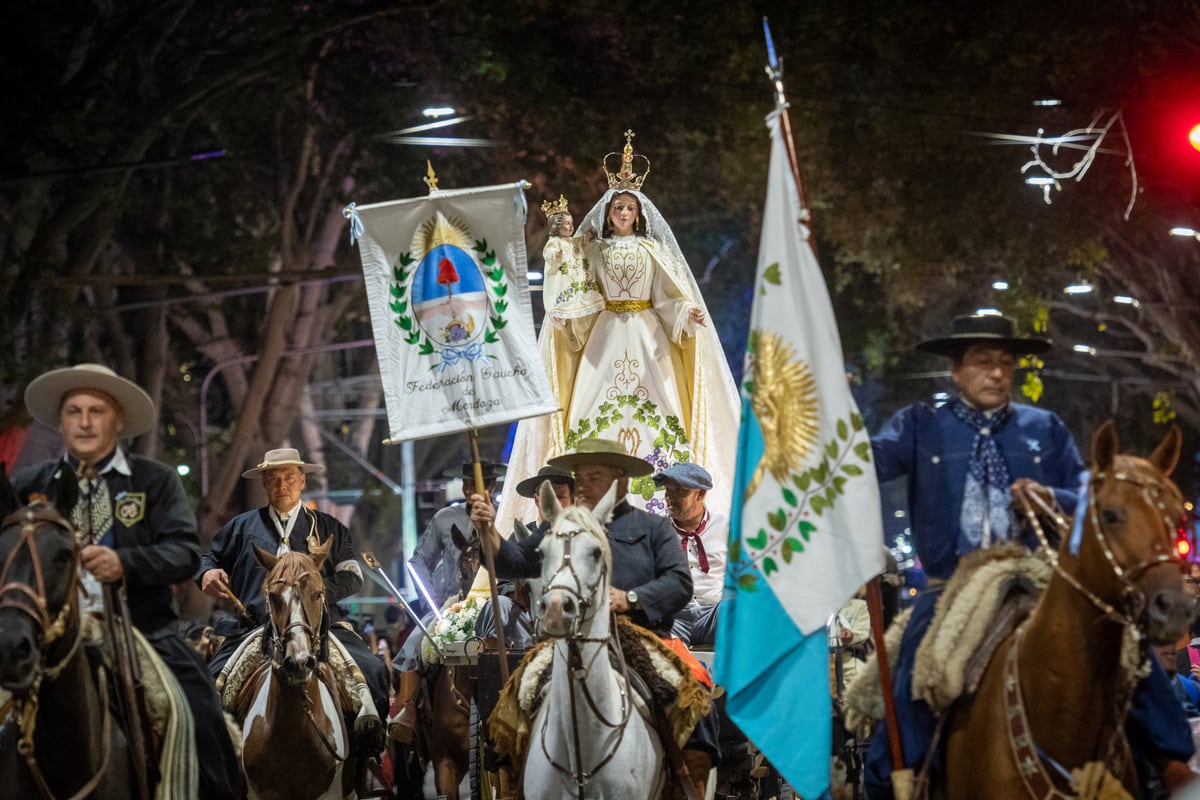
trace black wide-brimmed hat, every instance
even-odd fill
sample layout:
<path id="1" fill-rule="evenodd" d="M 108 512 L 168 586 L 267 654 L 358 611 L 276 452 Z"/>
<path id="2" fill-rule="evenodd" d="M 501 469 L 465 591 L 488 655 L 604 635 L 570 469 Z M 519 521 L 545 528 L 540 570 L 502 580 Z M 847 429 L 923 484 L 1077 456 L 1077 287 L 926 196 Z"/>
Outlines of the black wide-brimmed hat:
<path id="1" fill-rule="evenodd" d="M 1017 354 L 1038 354 L 1049 350 L 1052 344 L 1048 339 L 1016 336 L 1015 323 L 1011 318 L 995 314 L 962 315 L 954 319 L 950 336 L 924 341 L 917 345 L 918 351 L 957 358 L 971 344 L 981 344 L 1006 348 Z"/>
<path id="2" fill-rule="evenodd" d="M 548 480 L 552 483 L 557 484 L 561 483 L 569 486 L 574 493 L 575 481 L 572 473 L 559 468 L 547 465 L 542 467 L 535 476 L 523 480 L 517 483 L 516 490 L 518 495 L 528 498 L 534 498 L 541 484 Z"/>
<path id="3" fill-rule="evenodd" d="M 494 482 L 496 478 L 506 475 L 506 466 L 481 458 L 480 463 L 484 483 Z M 474 461 L 464 461 L 458 469 L 451 469 L 443 472 L 443 477 L 450 478 L 455 478 L 474 481 Z"/>

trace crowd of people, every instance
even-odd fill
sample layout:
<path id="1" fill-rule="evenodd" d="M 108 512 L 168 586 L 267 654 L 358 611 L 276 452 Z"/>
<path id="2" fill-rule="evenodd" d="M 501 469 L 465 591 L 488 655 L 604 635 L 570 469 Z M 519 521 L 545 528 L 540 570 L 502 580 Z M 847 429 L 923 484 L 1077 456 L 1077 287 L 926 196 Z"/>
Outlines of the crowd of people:
<path id="1" fill-rule="evenodd" d="M 608 173 L 610 188 L 576 232 L 565 200 L 547 206 L 553 236 L 546 249 L 548 316 L 541 347 L 563 413 L 521 425 L 507 477 L 504 465 L 484 462 L 482 486 L 463 465 L 465 503 L 439 510 L 421 536 L 411 564 L 435 606 L 462 595 L 456 534 L 480 536 L 495 555 L 497 578 L 517 580 L 537 575 L 545 523 L 519 498 L 532 498 L 545 481 L 563 505 L 593 506 L 615 485 L 618 503 L 607 529 L 612 551 L 611 608 L 660 636 L 698 650 L 713 645 L 726 565 L 737 406 L 733 383 L 693 277 L 663 217 L 640 189 L 646 173 L 635 173 L 629 133 L 619 169 Z M 268 503 L 228 520 L 201 554 L 194 516 L 175 470 L 126 450 L 120 439 L 138 436 L 155 424 L 155 407 L 144 390 L 100 364 L 84 364 L 43 374 L 27 387 L 25 401 L 34 418 L 60 431 L 66 449 L 62 457 L 17 472 L 12 481 L 20 494 L 51 494 L 55 481 L 77 481 L 80 499 L 68 512 L 81 533 L 87 592 L 95 599 L 102 584 L 125 583 L 132 619 L 180 681 L 190 702 L 201 749 L 201 797 L 237 797 L 241 780 L 211 678 L 268 619 L 257 548 L 275 555 L 331 547 L 322 569 L 330 642 L 365 685 L 376 715 L 397 740 L 412 740 L 421 667 L 420 636 L 412 636 L 381 659 L 348 622 L 341 602 L 361 590 L 363 578 L 349 530 L 335 518 L 302 502 L 307 476 L 325 471 L 289 447 L 272 448 L 242 476 L 262 483 Z M 1036 493 L 1073 514 L 1084 466 L 1073 436 L 1057 414 L 1012 400 L 1013 377 L 1020 356 L 1049 350 L 1048 340 L 1017 336 L 1012 319 L 978 314 L 955 319 L 950 335 L 925 341 L 918 349 L 945 358 L 959 394 L 943 404 L 914 403 L 895 414 L 872 439 L 878 480 L 906 479 L 913 540 L 929 584 L 916 598 L 892 673 L 905 758 L 910 766 L 922 764 L 933 742 L 936 719 L 911 688 L 914 656 L 944 585 L 962 558 L 979 549 L 1014 541 L 1036 546 L 1011 510 L 1014 489 Z M 1168 683 L 1174 707 L 1150 701 L 1130 721 L 1155 751 L 1144 757 L 1187 762 L 1194 754 L 1191 731 L 1200 715 L 1200 647 L 1200 638 L 1178 651 L 1166 647 L 1157 653 L 1161 667 L 1142 681 Z M 210 625 L 180 626 L 171 605 L 171 585 L 189 580 L 238 609 Z M 714 713 L 698 725 L 683 754 L 692 776 L 702 776 L 721 758 Z M 856 598 L 837 614 L 833 637 L 848 652 L 867 646 L 865 603 Z M 873 736 L 865 779 L 870 797 L 891 797 L 891 764 L 884 735 Z M 502 619 L 519 643 L 531 639 L 527 609 L 505 592 Z M 528 538 L 499 536 L 496 508 L 523 522 Z M 480 614 L 480 635 L 489 636 L 492 616 Z M 381 739 L 358 743 L 369 752 L 382 746 Z M 844 662 L 844 680 L 854 673 L 854 660 Z M 499 507 L 493 501 L 504 477 Z"/>

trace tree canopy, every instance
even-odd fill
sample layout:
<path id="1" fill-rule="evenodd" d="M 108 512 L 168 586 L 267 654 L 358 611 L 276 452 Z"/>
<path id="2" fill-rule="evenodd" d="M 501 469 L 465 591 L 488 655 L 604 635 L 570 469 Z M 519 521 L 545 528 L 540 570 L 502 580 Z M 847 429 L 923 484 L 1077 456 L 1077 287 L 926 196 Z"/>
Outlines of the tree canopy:
<path id="1" fill-rule="evenodd" d="M 242 466 L 286 439 L 341 459 L 330 438 L 363 453 L 384 435 L 375 426 L 374 355 L 365 302 L 341 207 L 421 194 L 427 158 L 447 188 L 527 179 L 532 206 L 563 193 L 579 217 L 604 190 L 599 158 L 621 147 L 627 127 L 653 166 L 645 188 L 670 221 L 704 291 L 735 373 L 740 372 L 768 153 L 763 117 L 773 108 L 760 17 L 769 17 L 784 76 L 814 228 L 849 361 L 868 383 L 875 417 L 930 391 L 933 363 L 911 352 L 914 342 L 945 329 L 952 315 L 988 305 L 1015 315 L 1027 332 L 1044 326 L 1060 345 L 1040 371 L 1043 396 L 1081 435 L 1112 414 L 1148 446 L 1157 440 L 1155 417 L 1200 424 L 1198 241 L 1166 235 L 1173 225 L 1196 225 L 1200 154 L 1180 149 L 1188 114 L 1200 109 L 1200 3 L 1121 0 L 963 4 L 727 2 L 682 4 L 648 0 L 564 5 L 543 0 L 476 2 L 143 3 L 76 4 L 51 19 L 32 2 L 9 3 L 2 12 L 12 44 L 0 51 L 9 78 L 0 158 L 0 254 L 10 346 L 0 349 L 0 412 L 14 419 L 25 382 L 47 367 L 100 360 L 143 383 L 160 404 L 164 425 L 138 448 L 193 461 L 205 452 L 207 533 L 228 515 Z M 1088 171 L 1042 193 L 1020 171 L 1034 151 L 985 134 L 1051 137 L 1112 122 Z M 422 124 L 421 108 L 445 104 L 469 120 L 431 134 L 489 139 L 490 148 L 413 147 L 394 132 Z M 1084 151 L 1040 145 L 1048 164 L 1067 172 Z M 545 219 L 533 211 L 526 228 L 532 254 L 545 238 Z M 1083 280 L 1097 287 L 1090 295 L 1064 296 L 1062 286 Z M 428 448 L 420 468 L 428 477 L 445 455 Z M 348 467 L 331 480 L 353 486 L 360 472 Z"/>

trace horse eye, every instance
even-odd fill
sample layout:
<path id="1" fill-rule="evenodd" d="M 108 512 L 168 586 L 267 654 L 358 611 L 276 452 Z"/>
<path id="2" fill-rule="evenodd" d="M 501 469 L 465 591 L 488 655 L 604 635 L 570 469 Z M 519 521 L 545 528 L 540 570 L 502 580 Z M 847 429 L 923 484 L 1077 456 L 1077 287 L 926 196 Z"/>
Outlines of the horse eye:
<path id="1" fill-rule="evenodd" d="M 1109 508 L 1105 508 L 1101 510 L 1101 517 L 1103 522 L 1108 525 L 1114 525 L 1123 522 L 1123 516 L 1117 509 Z"/>
<path id="2" fill-rule="evenodd" d="M 600 560 L 602 552 L 599 547 L 594 547 L 591 553 L 593 560 Z"/>
<path id="3" fill-rule="evenodd" d="M 70 548 L 61 548 L 55 553 L 53 561 L 57 566 L 64 567 L 70 564 L 74 558 L 74 551 Z"/>

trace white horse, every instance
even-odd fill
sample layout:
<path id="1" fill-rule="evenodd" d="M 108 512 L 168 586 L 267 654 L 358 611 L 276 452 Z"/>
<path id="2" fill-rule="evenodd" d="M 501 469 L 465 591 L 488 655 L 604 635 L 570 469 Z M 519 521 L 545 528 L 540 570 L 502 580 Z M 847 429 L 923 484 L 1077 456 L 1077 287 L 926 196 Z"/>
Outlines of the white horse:
<path id="1" fill-rule="evenodd" d="M 561 507 L 548 483 L 543 483 L 539 495 L 543 517 L 552 524 L 538 548 L 542 555 L 541 590 L 534 608 L 536 629 L 554 639 L 552 671 L 545 695 L 534 717 L 523 777 L 524 796 L 530 800 L 574 798 L 594 800 L 651 800 L 660 796 L 664 781 L 663 746 L 651 722 L 651 712 L 631 688 L 611 619 L 609 595 L 611 552 L 603 525 L 610 521 L 616 495 L 615 484 L 592 512 L 582 506 Z M 615 652 L 619 667 L 613 668 L 609 654 Z"/>

